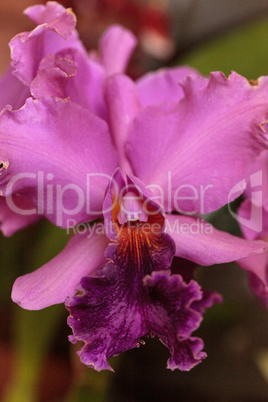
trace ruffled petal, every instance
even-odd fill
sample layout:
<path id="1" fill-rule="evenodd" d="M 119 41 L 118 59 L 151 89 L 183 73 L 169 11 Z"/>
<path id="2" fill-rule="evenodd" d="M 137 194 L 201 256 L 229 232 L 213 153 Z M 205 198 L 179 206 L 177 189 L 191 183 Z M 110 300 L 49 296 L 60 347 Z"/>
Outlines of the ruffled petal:
<path id="1" fill-rule="evenodd" d="M 135 36 L 128 30 L 118 25 L 114 25 L 109 27 L 102 36 L 100 40 L 99 48 L 100 52 L 100 61 L 106 70 L 106 73 L 110 75 L 117 73 L 124 73 L 125 70 L 130 57 L 137 43 Z"/>
<path id="2" fill-rule="evenodd" d="M 40 98 L 46 96 L 52 96 L 62 98 L 67 98 L 68 96 L 66 93 L 66 87 L 70 78 L 76 74 L 77 63 L 75 63 L 75 51 L 71 49 L 67 49 L 57 53 L 54 55 L 50 55 L 43 58 L 39 66 L 36 77 L 33 80 L 30 86 L 32 96 L 35 98 Z"/>
<path id="3" fill-rule="evenodd" d="M 15 281 L 12 291 L 12 300 L 17 303 L 22 307 L 29 310 L 38 310 L 56 304 L 64 302 L 66 298 L 72 296 L 76 293 L 76 289 L 82 277 L 86 275 L 92 275 L 99 267 L 105 263 L 104 252 L 108 244 L 107 237 L 99 232 L 97 228 L 88 226 L 86 234 L 78 234 L 71 239 L 64 250 L 53 259 L 35 271 L 20 277 Z"/>
<path id="4" fill-rule="evenodd" d="M 219 208 L 235 198 L 244 191 L 244 187 L 237 185 L 247 178 L 257 157 L 268 146 L 267 135 L 263 124 L 268 118 L 267 96 L 268 90 L 268 78 L 262 77 L 256 86 L 251 85 L 247 80 L 233 72 L 227 80 L 222 73 L 211 73 L 210 79 L 194 77 L 188 77 L 183 84 L 184 97 L 178 104 L 166 103 L 145 108 L 137 115 L 130 129 L 129 133 L 126 153 L 129 158 L 135 174 L 148 185 L 154 186 L 155 190 L 161 193 L 165 210 L 170 211 L 197 213 L 206 213 Z"/>
<path id="5" fill-rule="evenodd" d="M 191 281 L 188 285 L 184 283 L 181 276 L 177 275 L 169 276 L 168 272 L 154 272 L 151 277 L 148 276 L 144 278 L 144 283 L 152 292 L 152 302 L 147 312 L 148 325 L 151 335 L 158 335 L 161 341 L 168 347 L 171 352 L 171 356 L 167 363 L 167 368 L 173 370 L 177 368 L 183 371 L 188 371 L 200 362 L 206 357 L 206 353 L 202 352 L 204 342 L 200 339 L 191 337 L 192 332 L 198 328 L 201 322 L 202 318 L 201 314 L 192 307 L 195 302 L 202 300 L 202 292 L 200 287 L 195 281 Z"/>
<path id="6" fill-rule="evenodd" d="M 210 265 L 234 261 L 252 255 L 256 258 L 256 254 L 260 254 L 268 250 L 268 244 L 261 240 L 251 241 L 239 238 L 228 233 L 216 229 L 207 222 L 197 217 L 177 215 L 167 215 L 165 231 L 172 237 L 176 245 L 176 256 L 184 258 L 201 265 Z"/>
<path id="7" fill-rule="evenodd" d="M 171 269 L 170 267 L 172 273 L 179 274 L 187 284 L 194 280 L 194 275 L 198 268 L 197 264 L 191 261 L 182 258 L 174 257 L 172 262 Z M 194 307 L 194 310 L 198 311 L 202 314 L 204 314 L 206 309 L 210 307 L 215 304 L 221 303 L 223 300 L 222 296 L 219 293 L 210 291 L 202 288 L 202 299 L 193 302 L 192 307 Z"/>
<path id="8" fill-rule="evenodd" d="M 111 143 L 110 137 L 106 123 L 79 106 L 69 101 L 51 98 L 46 98 L 36 101 L 29 98 L 23 108 L 15 112 L 7 109 L 0 117 L 0 189 L 3 195 L 19 194 L 30 200 L 36 207 L 38 214 L 46 216 L 57 225 L 63 227 L 70 226 L 70 218 L 74 226 L 78 223 L 87 221 L 102 216 L 102 205 L 105 189 L 117 164 L 116 153 Z"/>
<path id="9" fill-rule="evenodd" d="M 86 344 L 81 353 L 81 358 L 84 363 L 98 370 L 111 369 L 107 361 L 109 357 L 136 346 L 141 336 L 153 332 L 154 328 L 149 322 L 147 315 L 152 313 L 153 297 L 151 290 L 146 290 L 147 285 L 153 287 L 151 283 L 143 285 L 143 278 L 154 271 L 167 270 L 171 263 L 175 250 L 173 240 L 162 230 L 164 219 L 158 205 L 147 198 L 148 190 L 143 193 L 143 184 L 135 178 L 123 177 L 119 169 L 117 169 L 108 187 L 104 201 L 104 213 L 106 232 L 112 241 L 105 252 L 108 262 L 104 267 L 96 272 L 95 277 L 82 279 L 80 290 L 86 291 L 83 296 L 76 297 L 67 302 L 67 306 L 71 313 L 69 324 L 73 329 L 74 334 L 70 339 L 74 342 L 82 339 Z M 155 213 L 141 219 L 142 213 L 135 208 L 137 204 L 140 209 L 147 202 L 148 210 L 156 208 Z M 182 331 L 182 336 L 188 333 L 187 325 L 191 318 L 189 318 Z M 112 225 L 113 230 L 108 228 Z"/>
<path id="10" fill-rule="evenodd" d="M 138 79 L 136 83 L 139 96 L 140 102 L 143 107 L 160 104 L 164 102 L 177 102 L 184 97 L 184 93 L 183 88 L 178 84 L 187 78 L 185 77 L 192 76 L 196 77 L 201 75 L 194 69 L 187 67 L 182 67 L 178 67 L 162 69 L 155 72 L 151 72 Z"/>
<path id="11" fill-rule="evenodd" d="M 3 197 L 0 197 L 0 229 L 2 233 L 6 236 L 12 236 L 15 232 L 24 228 L 40 219 L 39 215 L 32 212 L 34 208 L 34 205 L 26 199 L 19 196 L 15 196 L 10 200 L 11 204 L 11 208 L 8 200 Z"/>
<path id="12" fill-rule="evenodd" d="M 10 44 L 12 63 L 14 70 L 14 74 L 26 85 L 30 85 L 36 74 L 39 64 L 43 57 L 69 47 L 77 48 L 81 51 L 85 51 L 81 43 L 75 30 L 76 19 L 71 9 L 67 9 L 55 2 L 49 2 L 45 5 L 39 5 L 28 8 L 24 13 L 35 21 L 38 25 L 35 29 L 30 32 L 26 32 L 18 34 L 11 40 Z"/>
<path id="13" fill-rule="evenodd" d="M 129 349 L 139 346 L 142 337 L 146 335 L 158 335 L 160 339 L 171 351 L 171 357 L 168 361 L 168 366 L 172 371 L 176 368 L 183 370 L 189 370 L 201 361 L 207 355 L 202 351 L 203 343 L 201 339 L 191 337 L 191 333 L 198 327 L 202 319 L 200 312 L 192 308 L 193 303 L 202 300 L 202 291 L 196 282 L 192 281 L 188 284 L 184 283 L 180 275 L 170 276 L 168 271 L 155 272 L 145 277 L 142 285 L 139 271 L 134 272 L 124 263 L 124 269 L 118 265 L 110 265 L 102 272 L 102 276 L 94 278 L 83 278 L 80 289 L 84 292 L 82 296 L 77 296 L 68 301 L 66 305 L 71 314 L 67 323 L 72 327 L 73 335 L 69 338 L 73 342 L 82 341 L 86 344 L 79 353 L 82 362 L 98 371 L 105 369 L 112 370 L 107 359 Z"/>
<path id="14" fill-rule="evenodd" d="M 103 83 L 105 76 L 105 72 L 100 64 L 88 58 L 86 54 L 75 49 L 65 49 L 53 55 L 49 55 L 43 58 L 39 66 L 36 76 L 32 82 L 30 87 L 32 96 L 36 98 L 40 98 L 46 96 L 51 96 L 63 98 L 69 98 L 74 102 L 82 106 L 103 119 L 107 120 L 107 112 L 103 94 Z"/>

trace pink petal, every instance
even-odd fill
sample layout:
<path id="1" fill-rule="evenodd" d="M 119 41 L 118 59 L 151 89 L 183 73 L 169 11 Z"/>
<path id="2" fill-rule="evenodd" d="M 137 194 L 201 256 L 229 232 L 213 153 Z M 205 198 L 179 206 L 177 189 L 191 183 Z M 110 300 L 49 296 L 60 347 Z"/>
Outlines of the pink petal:
<path id="1" fill-rule="evenodd" d="M 32 214 L 28 215 L 34 207 L 28 200 L 22 197 L 18 196 L 14 196 L 13 201 L 16 207 L 16 211 L 12 210 L 7 204 L 5 197 L 0 197 L 0 229 L 5 236 L 11 236 L 17 231 L 37 221 L 41 217 L 36 214 Z"/>
<path id="2" fill-rule="evenodd" d="M 116 153 L 111 143 L 110 137 L 106 123 L 78 105 L 69 101 L 51 98 L 44 98 L 38 101 L 29 98 L 23 108 L 17 111 L 5 110 L 0 117 L 0 189 L 3 195 L 19 194 L 30 200 L 37 208 L 37 213 L 45 216 L 59 226 L 64 227 L 70 226 L 70 218 L 74 225 L 102 216 L 102 203 L 106 187 L 117 164 Z"/>
<path id="3" fill-rule="evenodd" d="M 68 80 L 76 74 L 77 63 L 75 63 L 75 51 L 70 50 L 58 52 L 56 55 L 50 55 L 43 58 L 39 66 L 36 77 L 33 80 L 30 86 L 32 96 L 35 98 L 40 98 L 46 96 L 53 96 L 63 98 L 67 98 L 66 89 L 67 83 L 68 85 Z"/>
<path id="4" fill-rule="evenodd" d="M 257 157 L 268 145 L 267 136 L 262 125 L 268 118 L 267 96 L 268 90 L 268 78 L 263 77 L 257 86 L 253 86 L 244 78 L 233 72 L 227 80 L 222 73 L 212 73 L 209 80 L 189 76 L 183 85 L 185 96 L 178 104 L 164 103 L 160 105 L 145 108 L 137 115 L 130 129 L 126 153 L 129 158 L 135 174 L 148 185 L 153 185 L 162 191 L 164 199 L 162 203 L 167 211 L 175 210 L 181 213 L 206 213 L 219 208 L 235 198 L 245 189 L 241 185 L 237 190 L 236 185 L 248 176 Z"/>
<path id="5" fill-rule="evenodd" d="M 78 234 L 71 239 L 63 251 L 45 265 L 33 272 L 20 277 L 14 282 L 12 293 L 12 300 L 17 303 L 23 308 L 31 310 L 38 310 L 56 304 L 64 302 L 66 298 L 74 295 L 82 277 L 92 275 L 105 261 L 104 252 L 108 244 L 106 236 L 97 232 L 91 227 L 94 232 L 90 235 L 89 229 L 84 235 Z"/>
<path id="6" fill-rule="evenodd" d="M 111 75 L 115 73 L 123 73 L 125 70 L 129 59 L 135 47 L 137 42 L 135 36 L 128 30 L 118 25 L 113 25 L 105 31 L 100 40 L 100 60 L 106 70 L 107 74 Z"/>
<path id="7" fill-rule="evenodd" d="M 30 96 L 29 88 L 24 85 L 18 78 L 13 75 L 11 68 L 10 68 L 0 77 L 0 95 L 1 93 L 0 102 L 0 111 L 7 105 L 11 105 L 15 109 L 19 109 L 25 102 L 26 98 Z"/>
<path id="8" fill-rule="evenodd" d="M 265 210 L 268 210 L 268 151 L 264 150 L 258 158 L 253 168 L 247 183 L 247 187 L 245 193 L 245 197 L 251 199 L 252 203 L 257 206 L 261 207 L 263 206 Z"/>
<path id="9" fill-rule="evenodd" d="M 56 97 L 67 98 L 84 107 L 103 119 L 107 119 L 107 112 L 103 94 L 103 83 L 105 76 L 105 72 L 100 64 L 88 58 L 88 55 L 75 49 L 65 49 L 53 55 L 49 55 L 43 58 L 39 66 L 36 77 L 33 80 L 30 87 L 32 96 L 36 98 L 47 96 L 52 96 Z"/>
<path id="10" fill-rule="evenodd" d="M 268 244 L 262 240 L 250 241 L 239 238 L 228 233 L 216 229 L 207 222 L 199 218 L 191 216 L 173 215 L 166 215 L 166 226 L 165 230 L 174 240 L 177 248 L 176 252 L 176 256 L 184 258 L 201 265 L 210 265 L 234 261 L 252 255 L 258 254 L 268 250 Z"/>
<path id="11" fill-rule="evenodd" d="M 107 79 L 105 87 L 105 93 L 108 107 L 110 127 L 113 140 L 119 154 L 120 167 L 124 170 L 130 173 L 132 172 L 125 155 L 125 145 L 129 128 L 140 107 L 139 104 L 137 91 L 133 81 L 125 75 L 115 75 Z"/>
<path id="12" fill-rule="evenodd" d="M 239 208 L 238 213 L 237 219 L 238 221 L 244 237 L 247 239 L 252 240 L 259 238 L 263 239 L 268 238 L 268 214 L 262 207 L 255 204 L 250 199 L 246 199 Z"/>
<path id="13" fill-rule="evenodd" d="M 268 290 L 268 274 L 267 270 L 268 262 L 268 255 L 267 251 L 257 255 L 252 255 L 246 258 L 241 259 L 237 261 L 240 267 L 245 270 L 254 274 L 261 280 L 262 284 L 262 286 L 265 286 L 267 292 Z M 267 247 L 268 249 L 268 243 L 266 243 Z"/>
<path id="14" fill-rule="evenodd" d="M 138 79 L 136 83 L 139 95 L 140 101 L 143 107 L 151 105 L 156 105 L 165 102 L 177 102 L 184 97 L 184 93 L 183 89 L 178 83 L 186 79 L 186 77 L 191 76 L 198 77 L 199 73 L 195 70 L 191 68 L 187 67 L 175 67 L 173 68 L 168 68 L 159 70 L 156 72 L 151 72 Z"/>
<path id="15" fill-rule="evenodd" d="M 70 98 L 73 101 L 86 108 L 98 116 L 106 120 L 107 120 L 107 107 L 104 99 L 103 88 L 105 76 L 105 70 L 100 64 L 90 59 L 82 52 L 77 52 L 74 59 L 77 65 L 76 75 L 69 80 L 66 89 L 66 93 Z"/>
<path id="16" fill-rule="evenodd" d="M 66 31 L 65 35 L 69 36 L 69 31 L 68 27 L 62 24 L 62 19 L 71 23 L 76 22 L 76 18 L 72 13 L 71 9 L 67 9 L 60 4 L 54 1 L 50 1 L 45 5 L 35 5 L 31 6 L 24 10 L 24 14 L 28 16 L 36 25 L 40 25 L 46 23 L 56 26 L 59 25 L 59 30 L 63 36 L 64 34 L 64 28 Z"/>
<path id="17" fill-rule="evenodd" d="M 246 199 L 239 208 L 238 218 L 242 232 L 245 238 L 250 240 L 255 239 L 262 239 L 266 241 L 267 247 L 268 231 L 268 213 L 261 207 L 253 203 L 248 199 Z M 255 256 L 250 256 L 246 258 L 239 260 L 238 263 L 242 268 L 252 273 L 253 275 L 249 277 L 254 291 L 257 295 L 261 293 L 262 287 L 268 293 L 268 252 L 264 252 Z M 254 274 L 258 279 L 254 279 Z"/>
<path id="18" fill-rule="evenodd" d="M 72 47 L 80 50 L 85 51 L 80 41 L 79 41 L 77 32 L 75 31 L 76 19 L 71 9 L 67 10 L 55 2 L 48 2 L 46 6 L 39 5 L 28 8 L 25 13 L 39 25 L 32 31 L 18 34 L 11 40 L 10 44 L 12 63 L 16 75 L 24 84 L 29 85 L 35 76 L 40 62 L 44 56 L 54 53 L 63 49 Z"/>

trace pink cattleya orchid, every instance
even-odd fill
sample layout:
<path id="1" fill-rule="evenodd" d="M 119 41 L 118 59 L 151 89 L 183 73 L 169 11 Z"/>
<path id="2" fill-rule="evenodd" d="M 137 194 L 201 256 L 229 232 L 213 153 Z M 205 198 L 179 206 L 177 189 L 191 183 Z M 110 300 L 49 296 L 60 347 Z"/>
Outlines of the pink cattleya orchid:
<path id="1" fill-rule="evenodd" d="M 144 334 L 158 335 L 171 352 L 168 368 L 188 370 L 205 358 L 202 340 L 191 335 L 199 325 L 205 309 L 221 299 L 217 294 L 204 292 L 194 280 L 172 272 L 181 257 L 197 264 L 208 265 L 236 260 L 263 252 L 267 247 L 266 242 L 245 240 L 217 230 L 198 216 L 221 208 L 244 191 L 232 192 L 237 183 L 249 175 L 255 160 L 268 145 L 264 124 L 268 117 L 268 80 L 265 76 L 254 86 L 234 71 L 227 79 L 221 72 L 212 73 L 209 79 L 188 67 L 165 69 L 146 75 L 135 82 L 125 74 L 126 65 L 136 41 L 130 32 L 119 26 L 112 26 L 101 38 L 99 52 L 87 54 L 77 35 L 74 14 L 53 1 L 44 6 L 33 6 L 25 12 L 38 24 L 33 31 L 18 35 L 11 41 L 13 74 L 3 78 L 1 85 L 7 89 L 6 80 L 12 80 L 13 87 L 24 85 L 25 93 L 22 107 L 17 110 L 15 90 L 0 117 L 0 190 L 6 201 L 1 213 L 2 229 L 9 235 L 42 215 L 62 228 L 73 229 L 75 234 L 61 253 L 36 271 L 17 279 L 12 290 L 12 299 L 26 309 L 39 309 L 64 301 L 71 314 L 68 321 L 73 330 L 71 341 L 83 340 L 85 345 L 80 354 L 83 362 L 96 370 L 110 369 L 107 358 L 137 345 Z M 17 220 L 15 214 L 24 216 Z"/>

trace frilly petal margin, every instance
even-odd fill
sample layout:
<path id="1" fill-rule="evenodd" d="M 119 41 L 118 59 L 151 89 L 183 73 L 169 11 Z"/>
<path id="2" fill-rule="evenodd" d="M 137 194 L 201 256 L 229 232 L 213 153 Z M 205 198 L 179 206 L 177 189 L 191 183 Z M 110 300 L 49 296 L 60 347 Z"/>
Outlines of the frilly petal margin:
<path id="1" fill-rule="evenodd" d="M 191 337 L 192 332 L 197 329 L 202 319 L 202 311 L 218 299 L 212 294 L 206 294 L 203 301 L 203 293 L 199 285 L 192 280 L 185 284 L 182 275 L 171 275 L 169 270 L 175 251 L 174 243 L 168 234 L 162 232 L 163 221 L 159 206 L 152 201 L 151 208 L 157 212 L 152 220 L 149 214 L 147 222 L 125 222 L 115 228 L 116 236 L 111 236 L 111 242 L 105 252 L 107 263 L 95 273 L 94 277 L 83 277 L 78 290 L 83 293 L 66 300 L 66 306 L 70 313 L 68 323 L 74 334 L 69 338 L 71 342 L 83 341 L 85 345 L 79 353 L 82 362 L 98 371 L 105 369 L 112 370 L 107 360 L 111 357 L 137 346 L 142 342 L 141 337 L 149 335 L 153 336 L 158 335 L 160 339 L 171 351 L 171 357 L 168 362 L 168 366 L 172 371 L 176 368 L 183 370 L 189 370 L 201 361 L 206 355 L 202 352 L 203 344 L 202 340 Z M 115 188 L 123 196 L 121 189 L 124 183 L 121 173 L 117 170 L 108 189 L 104 203 L 104 208 L 108 207 L 116 197 Z M 139 187 L 139 191 L 145 201 L 147 195 L 143 193 L 143 184 L 135 178 L 127 177 L 128 183 Z M 105 217 L 106 224 L 117 216 L 118 210 L 117 201 L 113 207 L 115 211 L 110 208 Z M 157 217 L 162 223 L 156 232 L 153 225 Z"/>
<path id="2" fill-rule="evenodd" d="M 104 252 L 108 244 L 108 240 L 106 236 L 94 230 L 94 226 L 84 234 L 76 234 L 68 243 L 64 250 L 53 259 L 32 273 L 17 278 L 13 286 L 12 293 L 12 300 L 17 303 L 23 308 L 30 310 L 38 310 L 55 304 L 62 303 L 69 297 L 73 296 L 76 292 L 76 289 L 82 277 L 86 275 L 92 275 L 101 266 L 105 263 Z"/>
<path id="3" fill-rule="evenodd" d="M 37 73 L 30 86 L 32 97 L 38 98 L 46 96 L 51 96 L 65 98 L 70 98 L 70 100 L 82 106 L 107 121 L 107 112 L 103 94 L 103 83 L 105 76 L 104 68 L 100 64 L 93 60 L 89 59 L 87 54 L 78 51 L 74 49 L 65 49 L 55 54 L 44 57 L 40 63 Z"/>
<path id="4" fill-rule="evenodd" d="M 75 75 L 76 73 L 77 64 L 75 60 L 75 56 L 77 52 L 71 49 L 67 49 L 69 50 L 64 50 L 55 54 L 44 57 L 40 63 L 38 71 L 36 76 L 33 80 L 30 86 L 31 94 L 34 98 L 40 98 L 46 96 L 51 96 L 63 98 L 67 98 L 66 89 L 69 79 Z"/>
<path id="5" fill-rule="evenodd" d="M 201 265 L 210 265 L 235 261 L 251 255 L 261 254 L 268 251 L 268 247 L 267 242 L 260 240 L 251 241 L 237 237 L 223 231 L 217 230 L 210 224 L 200 218 L 189 216 L 167 214 L 165 232 L 172 237 L 177 247 L 175 255 L 189 260 Z"/>
<path id="6" fill-rule="evenodd" d="M 137 115 L 129 131 L 128 141 L 126 147 L 126 154 L 130 161 L 134 175 L 144 181 L 146 185 L 154 186 L 157 192 L 159 188 L 163 199 L 162 204 L 167 212 L 175 211 L 180 213 L 203 214 L 217 209 L 236 198 L 243 192 L 244 188 L 237 189 L 237 184 L 248 177 L 257 158 L 263 150 L 267 149 L 268 143 L 267 133 L 264 124 L 268 118 L 267 96 L 268 92 L 268 77 L 261 77 L 256 86 L 251 85 L 246 79 L 234 72 L 227 79 L 221 72 L 213 72 L 209 79 L 190 76 L 181 84 L 184 92 L 184 97 L 177 103 L 163 103 L 159 105 L 143 108 Z"/>
<path id="7" fill-rule="evenodd" d="M 49 1 L 44 5 L 34 5 L 29 7 L 24 10 L 24 14 L 32 20 L 36 25 L 49 24 L 53 26 L 58 26 L 58 30 L 62 36 L 69 36 L 73 29 L 75 25 L 76 21 L 76 17 L 71 11 L 71 9 L 65 10 L 67 9 L 56 1 Z M 63 24 L 63 20 L 69 21 L 69 24 Z"/>
<path id="8" fill-rule="evenodd" d="M 184 283 L 181 275 L 172 275 L 167 271 L 159 271 L 145 277 L 143 285 L 138 293 L 135 285 L 124 289 L 125 284 L 120 277 L 110 273 L 109 277 L 83 278 L 79 289 L 84 291 L 83 295 L 76 296 L 66 302 L 66 306 L 71 314 L 67 322 L 73 330 L 73 335 L 69 337 L 71 342 L 83 341 L 85 345 L 79 353 L 82 362 L 98 371 L 105 369 L 112 370 L 107 359 L 122 352 L 140 345 L 141 337 L 148 335 L 154 336 L 158 335 L 160 339 L 171 351 L 171 357 L 168 361 L 168 367 L 172 370 L 178 368 L 182 370 L 189 370 L 204 359 L 207 355 L 202 351 L 203 347 L 202 339 L 191 337 L 191 332 L 198 328 L 202 318 L 199 310 L 192 307 L 197 300 L 202 305 L 202 292 L 198 284 L 192 280 L 188 285 Z"/>
<path id="9" fill-rule="evenodd" d="M 25 14 L 35 21 L 38 25 L 35 29 L 30 32 L 21 33 L 15 36 L 10 42 L 12 65 L 14 69 L 14 73 L 24 84 L 29 86 L 36 74 L 39 64 L 43 57 L 56 52 L 70 47 L 85 51 L 84 47 L 78 38 L 78 34 L 75 30 L 76 22 L 76 18 L 71 9 L 66 9 L 56 2 L 49 2 L 45 5 L 39 5 L 30 7 L 26 9 Z"/>
<path id="10" fill-rule="evenodd" d="M 184 97 L 184 93 L 183 89 L 179 83 L 184 80 L 189 76 L 201 76 L 196 70 L 185 66 L 177 67 L 161 69 L 156 72 L 151 72 L 146 74 L 140 78 L 136 81 L 137 89 L 142 107 L 156 105 L 160 104 L 164 102 L 177 102 Z"/>

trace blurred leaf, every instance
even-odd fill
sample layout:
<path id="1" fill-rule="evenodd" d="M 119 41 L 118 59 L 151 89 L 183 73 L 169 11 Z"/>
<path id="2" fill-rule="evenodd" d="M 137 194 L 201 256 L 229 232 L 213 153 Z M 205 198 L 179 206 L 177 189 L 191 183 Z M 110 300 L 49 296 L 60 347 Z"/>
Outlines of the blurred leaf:
<path id="1" fill-rule="evenodd" d="M 53 306 L 40 311 L 26 311 L 15 305 L 13 307 L 13 336 L 15 367 L 12 380 L 7 389 L 4 402 L 35 402 L 43 363 L 61 321 L 67 314 L 63 305 Z M 4 243 L 11 242 L 18 253 L 12 253 L 12 248 L 6 254 L 4 251 L 6 267 L 13 271 L 13 275 L 23 274 L 36 269 L 52 258 L 61 251 L 67 241 L 68 237 L 65 231 L 54 226 L 48 222 L 44 221 L 24 231 L 23 234 L 17 233 L 12 239 L 2 239 Z"/>
<path id="2" fill-rule="evenodd" d="M 73 362 L 74 376 L 73 381 L 71 385 L 70 393 L 65 402 L 80 402 L 84 401 L 99 402 L 106 402 L 110 391 L 110 387 L 111 383 L 114 378 L 114 373 L 110 371 L 105 370 L 98 372 L 93 369 L 89 368 L 81 363 L 76 353 L 73 356 Z M 120 360 L 122 355 L 109 358 L 109 363 L 114 370 L 116 371 L 119 366 Z M 81 345 L 76 345 L 72 347 L 72 352 L 77 352 L 78 349 L 80 349 Z"/>
<path id="3" fill-rule="evenodd" d="M 257 353 L 256 360 L 257 365 L 261 373 L 266 381 L 268 382 L 268 349 L 262 349 Z"/>
<path id="4" fill-rule="evenodd" d="M 214 71 L 218 70 L 222 71 L 228 76 L 232 69 L 250 79 L 255 79 L 262 75 L 268 74 L 268 48 L 267 43 L 268 21 L 268 17 L 264 18 L 232 30 L 221 36 L 196 48 L 184 58 L 180 60 L 180 64 L 187 64 L 198 69 L 203 74 L 207 75 L 210 71 Z"/>
<path id="5" fill-rule="evenodd" d="M 14 328 L 15 335 L 14 344 L 14 356 L 15 362 L 13 376 L 5 395 L 4 402 L 36 402 L 41 372 L 43 366 L 44 360 L 46 356 L 50 345 L 58 328 L 60 322 L 65 313 L 64 305 L 56 305 L 40 311 L 27 311 L 15 306 L 16 312 L 14 316 Z"/>

